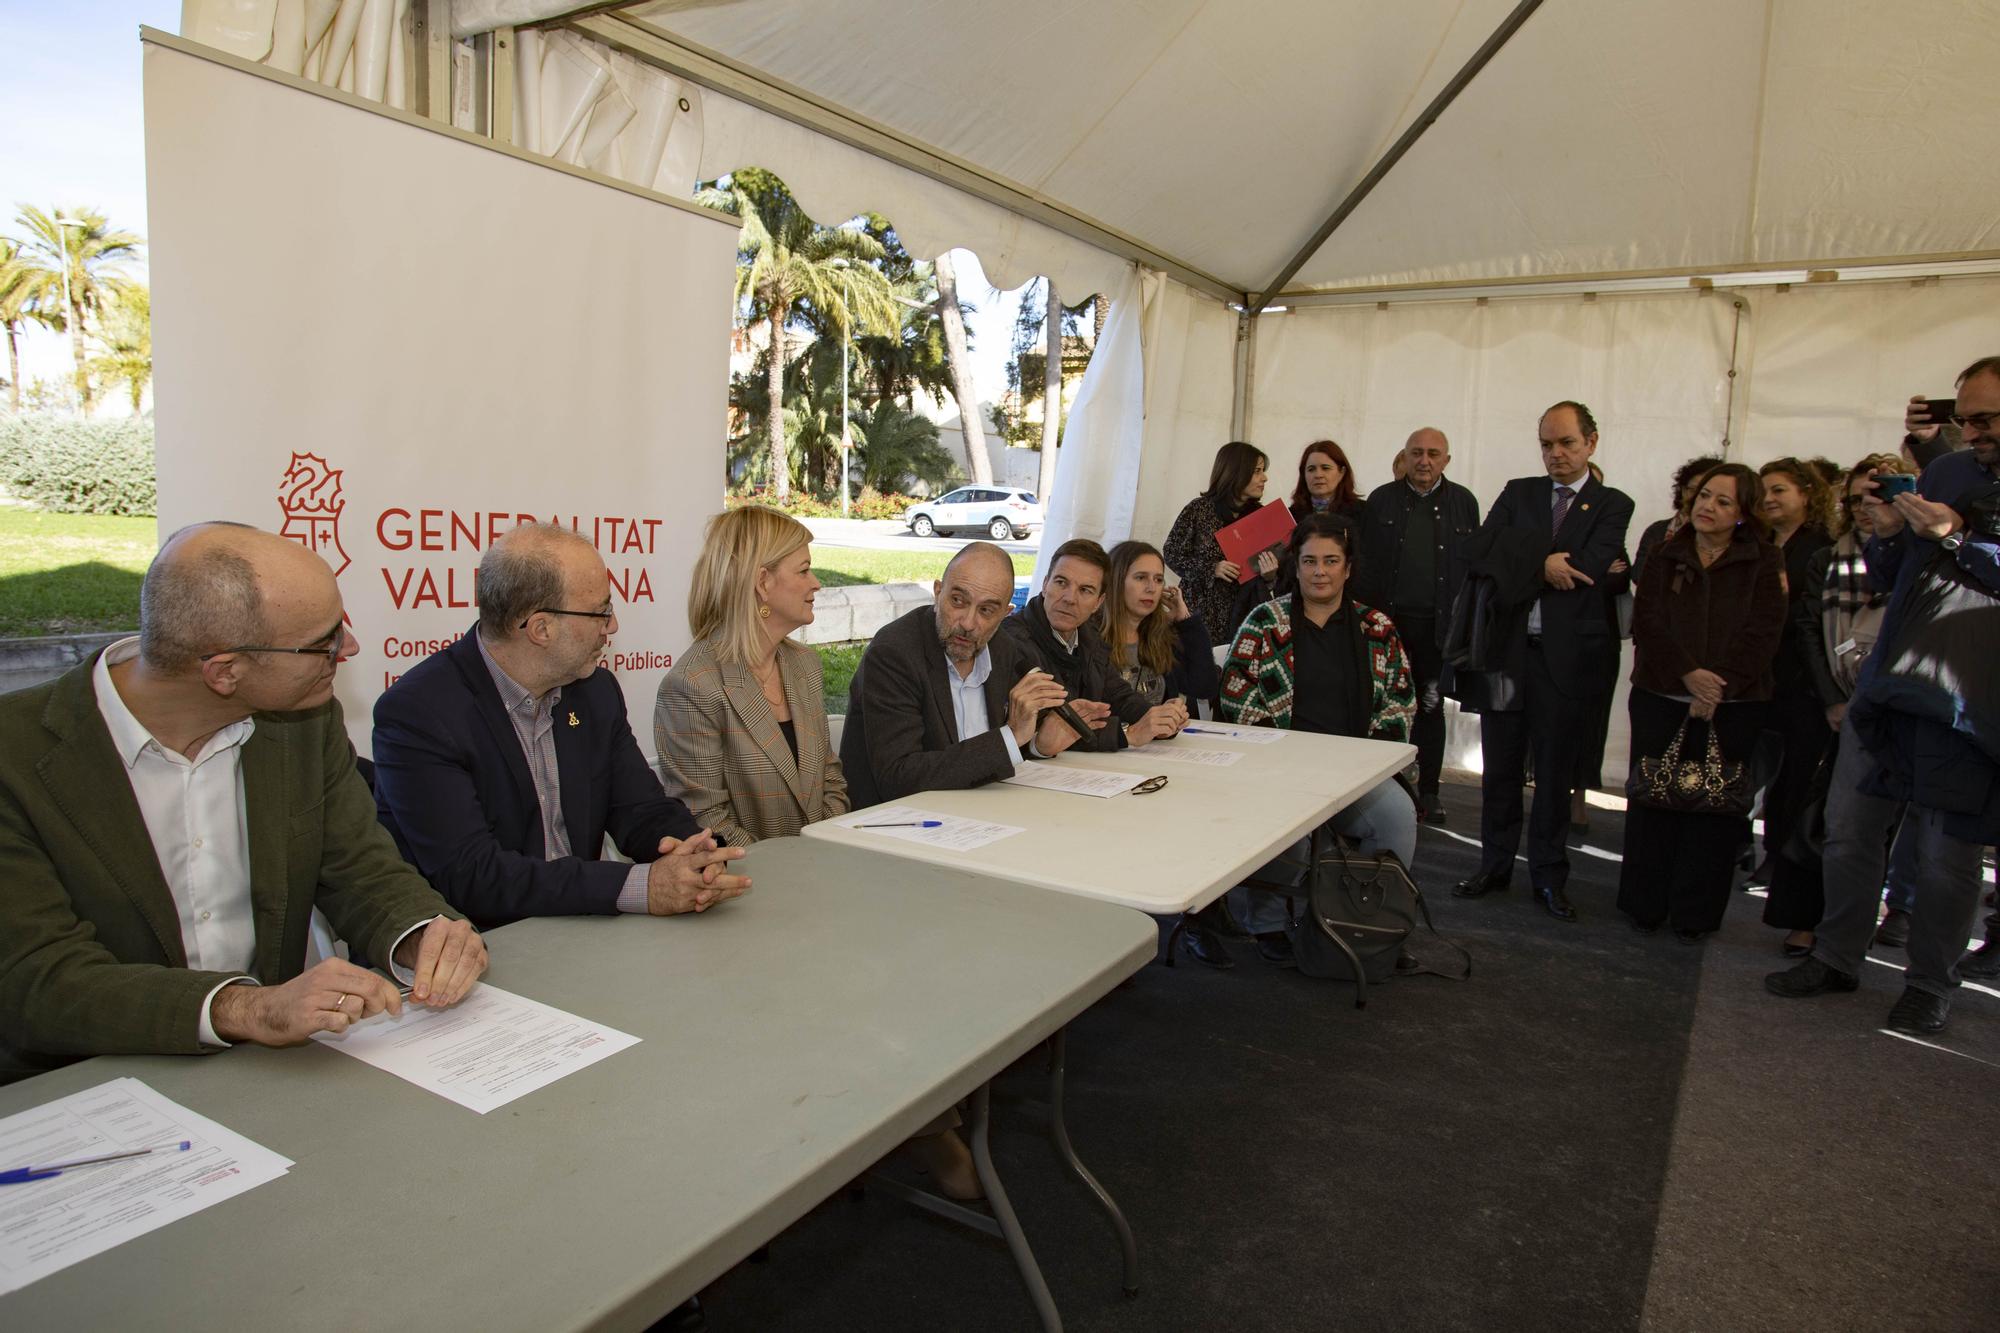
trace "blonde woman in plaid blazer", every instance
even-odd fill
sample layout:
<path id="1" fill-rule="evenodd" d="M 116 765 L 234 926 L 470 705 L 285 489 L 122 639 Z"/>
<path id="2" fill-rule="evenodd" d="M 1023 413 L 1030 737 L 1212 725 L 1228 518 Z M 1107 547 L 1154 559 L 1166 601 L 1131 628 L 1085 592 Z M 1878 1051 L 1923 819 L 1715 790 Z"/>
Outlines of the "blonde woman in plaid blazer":
<path id="1" fill-rule="evenodd" d="M 849 798 L 839 759 L 830 746 L 819 657 L 786 636 L 813 620 L 813 598 L 821 585 L 811 572 L 810 531 L 795 519 L 760 505 L 729 509 L 712 519 L 692 576 L 688 615 L 696 641 L 667 674 L 657 693 L 654 726 L 662 785 L 689 806 L 698 821 L 734 846 L 797 833 L 807 824 L 848 812 Z"/>

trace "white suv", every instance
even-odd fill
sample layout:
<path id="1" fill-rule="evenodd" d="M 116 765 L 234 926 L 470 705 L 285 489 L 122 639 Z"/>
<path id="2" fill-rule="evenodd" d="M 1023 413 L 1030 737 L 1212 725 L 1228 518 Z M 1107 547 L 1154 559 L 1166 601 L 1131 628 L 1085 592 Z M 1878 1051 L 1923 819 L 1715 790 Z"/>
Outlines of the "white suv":
<path id="1" fill-rule="evenodd" d="M 982 532 L 997 541 L 1022 539 L 1043 525 L 1043 512 L 1033 493 L 1023 490 L 997 487 L 963 486 L 937 499 L 912 506 L 904 515 L 911 531 L 920 538 L 958 530 Z"/>

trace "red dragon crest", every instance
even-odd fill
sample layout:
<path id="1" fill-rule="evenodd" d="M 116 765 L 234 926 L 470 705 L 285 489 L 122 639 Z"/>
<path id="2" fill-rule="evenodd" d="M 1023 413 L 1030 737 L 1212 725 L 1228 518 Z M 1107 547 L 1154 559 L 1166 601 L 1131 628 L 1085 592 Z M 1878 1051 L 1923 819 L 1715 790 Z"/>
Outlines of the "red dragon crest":
<path id="1" fill-rule="evenodd" d="M 297 541 L 326 560 L 337 577 L 352 563 L 340 542 L 339 520 L 346 503 L 342 497 L 342 472 L 314 453 L 294 453 L 281 481 L 278 500 L 284 519 L 279 535 Z"/>

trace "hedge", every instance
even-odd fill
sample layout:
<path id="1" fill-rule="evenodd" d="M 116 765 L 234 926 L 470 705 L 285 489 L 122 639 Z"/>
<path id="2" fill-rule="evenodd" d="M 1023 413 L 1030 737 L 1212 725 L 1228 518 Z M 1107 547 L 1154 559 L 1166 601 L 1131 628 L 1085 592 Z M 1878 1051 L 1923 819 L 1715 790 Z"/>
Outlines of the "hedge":
<path id="1" fill-rule="evenodd" d="M 821 498 L 796 490 L 782 506 L 772 494 L 762 491 L 726 495 L 725 506 L 732 507 L 753 504 L 779 509 L 796 517 L 842 518 L 839 498 Z M 851 503 L 849 517 L 860 519 L 899 518 L 915 501 L 915 497 L 900 494 L 886 495 L 865 488 Z"/>
<path id="2" fill-rule="evenodd" d="M 149 417 L 91 420 L 44 413 L 25 413 L 0 417 L 0 482 L 14 497 L 53 512 L 152 516 L 157 508 L 153 423 Z"/>

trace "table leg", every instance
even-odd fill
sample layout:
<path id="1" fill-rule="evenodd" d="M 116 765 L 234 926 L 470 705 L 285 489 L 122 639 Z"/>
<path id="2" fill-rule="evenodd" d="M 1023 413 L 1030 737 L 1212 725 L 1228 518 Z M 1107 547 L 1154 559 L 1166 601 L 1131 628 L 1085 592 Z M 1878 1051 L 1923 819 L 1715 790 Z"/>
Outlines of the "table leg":
<path id="1" fill-rule="evenodd" d="M 1175 967 L 1175 953 L 1176 947 L 1187 928 L 1187 916 L 1183 914 L 1178 916 L 1166 938 L 1161 960 L 1168 969 Z"/>
<path id="2" fill-rule="evenodd" d="M 972 1096 L 970 1144 L 977 1174 L 991 1209 L 1035 1307 L 1042 1327 L 1050 1333 L 1061 1333 L 1061 1320 L 1052 1297 L 1002 1186 L 992 1160 L 989 1141 L 990 1119 L 990 1083 L 982 1085 Z"/>
<path id="3" fill-rule="evenodd" d="M 1123 1254 L 1123 1292 L 1129 1299 L 1138 1293 L 1138 1257 L 1135 1237 L 1126 1219 L 1114 1199 L 1081 1162 L 1070 1141 L 1064 1116 L 1064 1098 L 1066 1059 L 1066 1029 L 1059 1029 L 1050 1040 L 1050 1108 L 1052 1137 L 1059 1154 L 1067 1167 L 1093 1192 L 1118 1234 Z"/>

